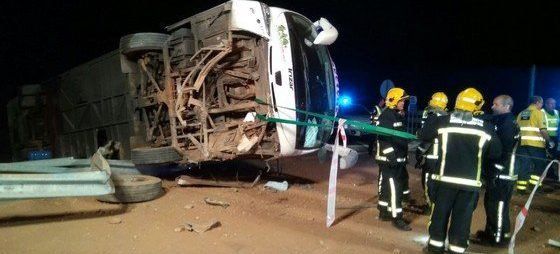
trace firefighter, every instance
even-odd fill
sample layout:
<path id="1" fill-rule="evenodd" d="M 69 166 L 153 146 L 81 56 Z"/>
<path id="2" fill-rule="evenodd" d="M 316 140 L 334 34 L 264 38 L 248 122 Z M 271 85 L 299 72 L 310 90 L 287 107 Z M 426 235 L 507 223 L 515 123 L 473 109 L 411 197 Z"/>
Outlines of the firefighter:
<path id="1" fill-rule="evenodd" d="M 493 113 L 491 120 L 496 127 L 496 133 L 502 145 L 502 155 L 499 160 L 486 162 L 486 190 L 484 200 L 484 205 L 487 217 L 485 230 L 477 232 L 477 237 L 481 242 L 503 247 L 508 246 L 511 232 L 510 227 L 509 206 L 515 182 L 517 179 L 517 174 L 514 169 L 515 157 L 517 146 L 517 138 L 519 133 L 519 129 L 515 121 L 515 117 L 511 112 L 513 105 L 513 99 L 507 95 L 500 95 L 494 99 L 492 107 Z"/>
<path id="2" fill-rule="evenodd" d="M 531 99 L 531 104 L 517 116 L 517 122 L 520 128 L 520 145 L 516 151 L 519 155 L 515 162 L 518 169 L 517 192 L 520 194 L 526 194 L 529 185 L 537 185 L 541 175 L 546 165 L 546 151 L 547 143 L 550 148 L 554 147 L 554 142 L 549 137 L 546 127 L 544 114 L 541 110 L 543 105 L 543 99 L 539 96 L 533 96 Z"/>
<path id="3" fill-rule="evenodd" d="M 404 183 L 402 181 L 406 168 L 408 149 L 408 140 L 391 136 L 379 136 L 377 142 L 377 148 L 375 157 L 380 169 L 380 180 L 378 208 L 380 212 L 379 219 L 386 221 L 392 220 L 392 224 L 397 228 L 404 231 L 410 231 L 411 227 L 403 218 L 402 200 Z M 401 131 L 405 131 L 404 116 L 404 107 L 405 101 L 409 97 L 402 88 L 393 88 L 388 91 L 386 98 L 386 108 L 382 112 L 378 120 L 378 126 Z"/>
<path id="4" fill-rule="evenodd" d="M 498 159 L 501 154 L 501 147 L 500 142 L 495 133 L 493 125 L 473 115 L 474 111 L 480 111 L 484 101 L 481 93 L 473 88 L 469 88 L 458 94 L 455 105 L 455 110 L 449 115 L 436 118 L 426 123 L 424 127 L 418 133 L 419 138 L 425 142 L 432 142 L 436 137 L 441 144 L 438 148 L 440 155 L 437 162 L 437 170 L 431 175 L 432 180 L 437 181 L 437 186 L 434 193 L 432 212 L 429 224 L 429 236 L 428 245 L 425 250 L 430 253 L 443 253 L 445 248 L 445 240 L 449 234 L 449 244 L 448 249 L 450 253 L 464 253 L 468 245 L 472 215 L 478 196 L 479 190 L 482 184 L 481 180 L 482 162 L 484 158 L 493 159 Z"/>
<path id="5" fill-rule="evenodd" d="M 430 178 L 430 174 L 435 168 L 438 157 L 438 149 L 439 141 L 437 138 L 429 142 L 423 142 L 417 147 L 416 156 L 417 163 L 416 164 L 416 168 L 421 168 L 422 172 L 422 185 L 426 202 L 423 208 L 425 214 L 429 213 L 431 204 L 430 197 L 430 192 L 428 186 L 433 184 Z M 432 96 L 427 107 L 425 109 L 422 114 L 422 118 L 421 123 L 423 128 L 426 121 L 430 121 L 432 118 L 447 115 L 447 107 L 448 99 L 444 92 L 435 92 Z"/>

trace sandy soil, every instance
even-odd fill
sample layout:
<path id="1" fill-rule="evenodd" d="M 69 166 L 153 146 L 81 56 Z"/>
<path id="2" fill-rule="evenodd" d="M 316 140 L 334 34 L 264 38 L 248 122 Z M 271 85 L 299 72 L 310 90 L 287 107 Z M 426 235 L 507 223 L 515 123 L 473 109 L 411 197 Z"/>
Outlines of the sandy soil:
<path id="1" fill-rule="evenodd" d="M 314 155 L 282 160 L 283 175 L 289 175 L 290 188 L 285 192 L 273 192 L 263 189 L 262 184 L 250 189 L 240 188 L 179 187 L 171 180 L 165 180 L 166 195 L 156 200 L 139 204 L 120 205 L 101 203 L 92 198 L 73 198 L 42 200 L 29 200 L 0 203 L 0 253 L 223 253 L 420 253 L 427 238 L 427 216 L 410 213 L 404 214 L 412 223 L 413 231 L 403 232 L 394 229 L 389 223 L 377 220 L 375 181 L 377 169 L 372 159 L 364 154 L 355 168 L 340 172 L 339 177 L 336 224 L 330 228 L 325 227 L 326 198 L 329 164 L 320 164 Z M 560 239 L 560 193 L 539 195 L 518 241 L 517 253 L 559 253 L 560 249 L 544 245 L 549 238 Z M 185 223 L 205 223 L 213 219 L 220 220 L 220 226 L 204 233 L 186 232 L 175 232 L 176 228 Z M 409 167 L 413 198 L 420 201 L 421 189 L 417 170 Z M 484 228 L 485 217 L 481 201 L 474 215 L 471 232 Z M 507 253 L 503 250 L 471 245 L 469 251 L 473 253 Z M 229 202 L 228 208 L 207 205 L 202 200 L 206 197 Z M 515 196 L 512 211 L 517 211 L 524 198 Z M 122 221 L 112 225 L 113 220 Z"/>

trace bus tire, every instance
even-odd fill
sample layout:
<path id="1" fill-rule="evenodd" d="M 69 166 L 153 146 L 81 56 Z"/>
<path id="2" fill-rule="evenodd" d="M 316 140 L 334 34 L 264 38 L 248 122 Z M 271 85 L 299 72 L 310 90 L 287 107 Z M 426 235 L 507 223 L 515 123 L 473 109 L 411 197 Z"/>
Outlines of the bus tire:
<path id="1" fill-rule="evenodd" d="M 155 199 L 163 195 L 162 180 L 156 177 L 143 175 L 113 175 L 111 178 L 115 188 L 115 193 L 97 197 L 97 200 L 110 203 L 130 203 L 143 202 Z"/>
<path id="2" fill-rule="evenodd" d="M 166 34 L 156 33 L 134 33 L 136 34 L 131 34 L 121 37 L 120 42 L 120 50 L 122 54 L 129 56 L 133 56 L 140 52 L 153 51 L 161 51 L 163 48 L 165 43 L 169 38 L 170 36 Z"/>
<path id="3" fill-rule="evenodd" d="M 152 147 L 136 148 L 131 150 L 131 161 L 136 165 L 141 165 L 164 164 L 173 163 L 181 160 L 181 157 L 174 148 L 170 146 L 165 147 L 151 148 Z"/>

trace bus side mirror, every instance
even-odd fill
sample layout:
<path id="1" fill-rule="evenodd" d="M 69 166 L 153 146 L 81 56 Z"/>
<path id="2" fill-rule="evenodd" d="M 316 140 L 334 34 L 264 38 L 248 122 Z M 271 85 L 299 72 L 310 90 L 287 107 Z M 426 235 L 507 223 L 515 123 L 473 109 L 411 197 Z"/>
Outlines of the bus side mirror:
<path id="1" fill-rule="evenodd" d="M 313 42 L 313 44 L 320 45 L 328 45 L 332 44 L 336 40 L 338 36 L 338 32 L 336 28 L 326 19 L 324 18 L 320 18 L 320 20 L 316 21 L 314 24 L 315 27 L 319 32 L 317 36 Z"/>

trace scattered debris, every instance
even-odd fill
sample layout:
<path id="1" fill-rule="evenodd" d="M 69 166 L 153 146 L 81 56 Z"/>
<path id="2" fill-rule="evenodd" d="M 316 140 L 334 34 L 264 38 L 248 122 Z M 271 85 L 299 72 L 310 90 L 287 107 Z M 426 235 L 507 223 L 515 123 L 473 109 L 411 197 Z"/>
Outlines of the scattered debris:
<path id="1" fill-rule="evenodd" d="M 193 209 L 194 207 L 194 205 L 192 204 L 188 204 L 184 206 L 184 209 Z"/>
<path id="2" fill-rule="evenodd" d="M 181 232 L 186 230 L 185 226 L 179 226 L 181 227 L 176 227 L 174 230 L 174 232 Z"/>
<path id="3" fill-rule="evenodd" d="M 122 218 L 118 217 L 114 217 L 116 218 L 113 218 L 109 220 L 109 224 L 120 224 L 122 222 Z"/>
<path id="4" fill-rule="evenodd" d="M 224 208 L 227 208 L 230 204 L 226 202 L 222 201 L 216 200 L 207 197 L 205 198 L 204 199 L 205 203 L 211 205 L 216 206 L 220 206 Z"/>
<path id="5" fill-rule="evenodd" d="M 217 227 L 221 226 L 221 222 L 216 219 L 212 219 L 207 223 L 201 224 L 197 224 L 189 222 L 185 223 L 184 227 L 183 225 L 184 230 L 190 231 L 191 232 L 202 233 L 210 230 Z"/>
<path id="6" fill-rule="evenodd" d="M 194 178 L 186 175 L 183 175 L 176 178 L 177 185 L 184 187 L 194 187 L 198 186 L 213 187 L 219 187 L 240 188 L 246 188 L 241 183 L 237 182 L 224 182 L 215 180 Z"/>
<path id="7" fill-rule="evenodd" d="M 269 181 L 263 186 L 266 188 L 282 192 L 287 190 L 288 188 L 288 182 L 286 181 L 281 182 L 273 181 Z"/>
<path id="8" fill-rule="evenodd" d="M 555 240 L 551 239 L 548 240 L 548 245 L 550 245 L 554 247 L 560 248 L 560 241 Z"/>

